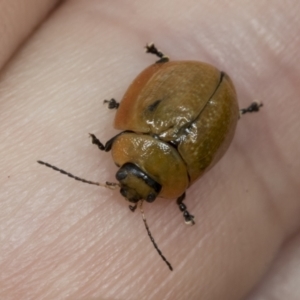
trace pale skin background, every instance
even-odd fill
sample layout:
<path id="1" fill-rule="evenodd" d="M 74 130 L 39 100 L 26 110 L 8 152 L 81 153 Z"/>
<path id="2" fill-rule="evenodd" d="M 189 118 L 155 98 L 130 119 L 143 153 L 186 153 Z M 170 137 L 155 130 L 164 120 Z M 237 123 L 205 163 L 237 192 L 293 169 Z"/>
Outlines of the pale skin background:
<path id="1" fill-rule="evenodd" d="M 299 133 L 300 53 L 300 2 L 276 0 L 222 1 L 187 0 L 183 1 L 66 1 L 62 3 L 49 0 L 1 0 L 0 5 L 1 66 L 0 89 L 1 176 L 0 203 L 0 299 L 144 299 L 265 300 L 299 300 L 300 288 L 300 177 Z M 152 41 L 173 60 L 203 60 L 229 73 L 235 83 L 241 108 L 256 100 L 263 100 L 264 108 L 260 113 L 245 116 L 240 120 L 233 143 L 223 159 L 188 191 L 186 203 L 198 222 L 194 227 L 186 227 L 174 201 L 161 199 L 145 207 L 149 225 L 160 248 L 173 265 L 174 271 L 170 272 L 154 250 L 145 231 L 139 212 L 131 213 L 119 193 L 74 181 L 36 163 L 40 158 L 85 178 L 97 181 L 113 181 L 116 170 L 109 153 L 103 153 L 90 143 L 88 132 L 94 133 L 104 142 L 117 133 L 112 127 L 114 112 L 103 106 L 102 100 L 113 97 L 120 100 L 129 84 L 140 71 L 155 61 L 155 57 L 143 53 L 143 45 Z"/>

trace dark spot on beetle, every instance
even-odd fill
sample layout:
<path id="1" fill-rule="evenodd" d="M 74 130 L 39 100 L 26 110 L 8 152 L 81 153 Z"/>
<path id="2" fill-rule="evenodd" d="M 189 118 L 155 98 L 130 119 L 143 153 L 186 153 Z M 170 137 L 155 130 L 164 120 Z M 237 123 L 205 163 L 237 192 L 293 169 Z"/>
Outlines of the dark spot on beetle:
<path id="1" fill-rule="evenodd" d="M 148 110 L 152 112 L 157 108 L 161 101 L 162 100 L 158 100 L 156 101 L 147 107 Z"/>

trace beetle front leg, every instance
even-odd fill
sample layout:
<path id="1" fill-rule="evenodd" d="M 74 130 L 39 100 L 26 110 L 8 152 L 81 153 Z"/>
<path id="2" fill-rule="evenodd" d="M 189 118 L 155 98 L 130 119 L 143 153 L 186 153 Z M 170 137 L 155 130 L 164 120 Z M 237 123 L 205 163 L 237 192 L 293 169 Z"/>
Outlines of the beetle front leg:
<path id="1" fill-rule="evenodd" d="M 240 109 L 240 115 L 247 113 L 258 112 L 261 106 L 262 108 L 263 104 L 258 102 L 254 102 L 246 108 Z"/>
<path id="2" fill-rule="evenodd" d="M 113 137 L 109 140 L 107 141 L 105 145 L 103 145 L 99 139 L 93 134 L 89 133 L 89 134 L 92 139 L 92 144 L 94 144 L 102 151 L 109 152 L 111 150 L 113 143 L 116 138 L 122 134 L 127 133 L 132 131 L 124 131 L 120 133 Z"/>
<path id="3" fill-rule="evenodd" d="M 194 216 L 189 213 L 186 206 L 183 202 L 185 198 L 185 194 L 184 192 L 177 200 L 177 204 L 179 207 L 179 208 L 181 212 L 182 210 L 185 221 L 185 223 L 188 225 L 195 225 Z"/>
<path id="4" fill-rule="evenodd" d="M 146 48 L 146 53 L 150 53 L 155 55 L 159 57 L 160 59 L 155 63 L 164 63 L 169 61 L 169 58 L 163 54 L 163 53 L 159 51 L 153 43 L 149 44 L 147 44 L 145 48 Z"/>
<path id="5" fill-rule="evenodd" d="M 119 103 L 113 98 L 109 100 L 104 100 L 103 103 L 108 103 L 108 108 L 111 109 L 118 109 L 119 105 Z"/>
<path id="6" fill-rule="evenodd" d="M 116 136 L 109 140 L 109 142 L 108 140 L 104 146 L 97 137 L 93 134 L 89 134 L 92 139 L 92 144 L 94 144 L 102 151 L 109 152 L 111 149 L 113 142 L 116 137 Z"/>

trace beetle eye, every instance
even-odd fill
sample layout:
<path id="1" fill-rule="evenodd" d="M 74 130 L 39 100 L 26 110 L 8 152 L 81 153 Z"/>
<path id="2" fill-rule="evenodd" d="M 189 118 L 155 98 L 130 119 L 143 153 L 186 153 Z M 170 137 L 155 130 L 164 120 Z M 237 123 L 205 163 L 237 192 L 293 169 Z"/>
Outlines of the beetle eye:
<path id="1" fill-rule="evenodd" d="M 147 197 L 146 201 L 150 203 L 154 201 L 156 198 L 156 194 L 152 193 L 150 193 Z"/>

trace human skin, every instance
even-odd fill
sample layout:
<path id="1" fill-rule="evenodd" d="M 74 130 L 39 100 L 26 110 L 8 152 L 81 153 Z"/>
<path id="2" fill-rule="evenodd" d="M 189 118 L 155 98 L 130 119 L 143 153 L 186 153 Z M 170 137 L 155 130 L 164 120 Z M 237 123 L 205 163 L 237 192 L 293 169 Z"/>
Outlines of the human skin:
<path id="1" fill-rule="evenodd" d="M 222 300 L 299 299 L 300 290 L 299 263 L 300 164 L 299 113 L 300 76 L 299 1 L 206 1 L 202 0 L 168 1 L 63 1 L 7 0 L 0 3 L 1 64 L 0 87 L 1 180 L 0 185 L 0 299 L 187 299 Z M 196 219 L 196 226 L 186 226 L 174 200 L 159 199 L 144 207 L 150 228 L 159 247 L 175 269 L 171 273 L 149 242 L 139 211 L 131 213 L 119 192 L 80 183 L 36 163 L 40 158 L 84 178 L 99 182 L 113 181 L 116 170 L 109 153 L 100 152 L 90 141 L 88 133 L 95 133 L 104 143 L 118 132 L 112 128 L 114 112 L 107 109 L 101 100 L 113 98 L 120 100 L 134 77 L 157 58 L 143 53 L 143 45 L 152 41 L 173 60 L 200 60 L 213 64 L 230 75 L 235 85 L 241 108 L 256 100 L 263 101 L 264 107 L 259 113 L 242 116 L 233 141 L 227 153 L 219 163 L 187 191 L 186 205 Z"/>

